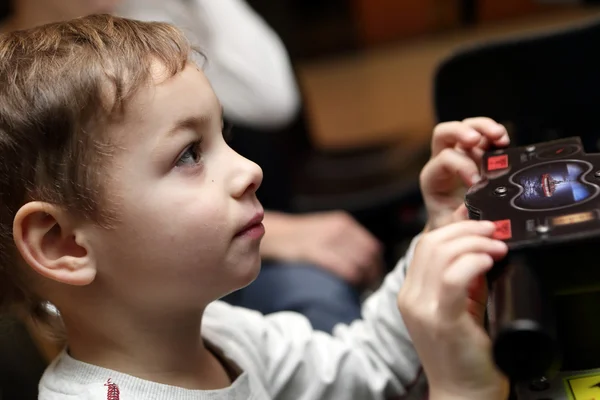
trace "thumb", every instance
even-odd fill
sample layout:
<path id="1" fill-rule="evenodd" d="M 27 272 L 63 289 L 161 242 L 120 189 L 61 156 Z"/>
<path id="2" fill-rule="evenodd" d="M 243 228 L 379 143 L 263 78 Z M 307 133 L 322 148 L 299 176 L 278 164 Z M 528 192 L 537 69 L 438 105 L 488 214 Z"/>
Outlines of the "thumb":
<path id="1" fill-rule="evenodd" d="M 451 213 L 448 213 L 437 218 L 438 219 L 431 218 L 428 224 L 430 231 L 446 225 L 451 224 L 462 221 L 468 220 L 468 211 L 465 205 L 461 204 L 458 208 Z"/>
<path id="2" fill-rule="evenodd" d="M 469 284 L 468 291 L 469 301 L 468 306 L 468 310 L 478 324 L 483 325 L 484 323 L 485 311 L 487 306 L 488 292 L 487 281 L 485 275 L 479 275 Z"/>
<path id="3" fill-rule="evenodd" d="M 452 216 L 452 220 L 453 222 L 457 222 L 469 219 L 468 214 L 468 210 L 464 204 L 462 204 L 453 212 Z"/>
<path id="4" fill-rule="evenodd" d="M 469 156 L 462 152 L 452 149 L 447 148 L 440 152 L 438 156 L 433 158 L 425 164 L 420 175 L 420 181 L 423 191 L 427 193 L 434 193 L 446 195 L 450 195 L 458 186 L 470 187 L 479 177 L 479 170 L 478 166 Z"/>

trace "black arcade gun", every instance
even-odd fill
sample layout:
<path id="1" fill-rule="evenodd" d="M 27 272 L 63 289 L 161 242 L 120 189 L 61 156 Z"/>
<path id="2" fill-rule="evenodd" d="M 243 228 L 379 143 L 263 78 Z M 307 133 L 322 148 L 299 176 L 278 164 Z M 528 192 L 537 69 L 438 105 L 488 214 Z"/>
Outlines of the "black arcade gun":
<path id="1" fill-rule="evenodd" d="M 483 157 L 482 180 L 469 189 L 465 200 L 471 219 L 493 220 L 497 226 L 495 236 L 509 244 L 509 254 L 488 273 L 490 293 L 488 308 L 488 329 L 493 342 L 493 354 L 497 365 L 513 382 L 528 386 L 533 399 L 600 399 L 600 373 L 593 370 L 600 367 L 600 154 L 585 154 L 580 138 L 568 138 L 522 147 L 501 149 L 488 152 Z M 568 377 L 583 377 L 587 379 L 581 388 L 573 389 Z"/>

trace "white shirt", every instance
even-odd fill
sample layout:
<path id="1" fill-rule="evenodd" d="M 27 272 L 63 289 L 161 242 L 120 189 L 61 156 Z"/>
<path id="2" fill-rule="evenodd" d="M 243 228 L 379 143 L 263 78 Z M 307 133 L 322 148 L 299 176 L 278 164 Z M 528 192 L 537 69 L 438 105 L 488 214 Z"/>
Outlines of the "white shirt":
<path id="1" fill-rule="evenodd" d="M 203 317 L 202 336 L 244 371 L 229 388 L 209 391 L 189 390 L 147 381 L 77 361 L 64 352 L 48 367 L 41 380 L 39 400 L 236 400 L 241 399 L 280 400 L 335 400 L 358 399 L 363 400 L 424 399 L 424 382 L 418 358 L 396 305 L 396 296 L 403 282 L 406 268 L 411 259 L 415 244 L 415 238 L 406 256 L 386 278 L 380 289 L 367 299 L 363 307 L 363 319 L 348 325 L 337 325 L 332 335 L 313 330 L 306 318 L 299 314 L 288 312 L 281 312 L 265 316 L 253 311 L 234 307 L 219 301 L 208 306 Z"/>
<path id="2" fill-rule="evenodd" d="M 268 129 L 279 128 L 289 123 L 298 114 L 300 106 L 300 97 L 295 77 L 286 49 L 277 35 L 253 9 L 243 0 L 124 0 L 117 11 L 120 16 L 149 21 L 159 21 L 171 23 L 184 31 L 194 47 L 199 48 L 207 58 L 205 72 L 224 108 L 226 117 L 235 123 L 239 123 L 253 128 Z"/>

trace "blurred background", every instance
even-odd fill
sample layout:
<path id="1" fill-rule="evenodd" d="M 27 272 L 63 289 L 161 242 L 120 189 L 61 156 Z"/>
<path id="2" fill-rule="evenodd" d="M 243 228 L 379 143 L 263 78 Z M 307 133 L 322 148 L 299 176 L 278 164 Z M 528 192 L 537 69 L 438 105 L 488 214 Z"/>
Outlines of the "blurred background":
<path id="1" fill-rule="evenodd" d="M 575 98 L 590 93 L 561 91 L 566 86 L 577 86 L 572 80 L 578 72 L 577 64 L 593 44 L 594 37 L 573 37 L 569 42 L 554 43 L 554 33 L 576 31 L 582 26 L 594 25 L 600 16 L 600 0 L 409 0 L 249 0 L 250 4 L 278 33 L 287 47 L 297 76 L 304 103 L 305 132 L 312 147 L 321 156 L 305 174 L 312 178 L 301 180 L 293 191 L 298 209 L 328 209 L 337 206 L 351 211 L 388 243 L 403 243 L 422 227 L 423 219 L 416 182 L 419 171 L 426 159 L 432 130 L 437 122 L 460 117 L 474 116 L 478 111 L 507 124 L 516 143 L 580 134 L 596 137 L 596 132 L 579 132 L 569 116 L 559 123 L 551 120 L 558 107 L 562 115 L 572 111 L 562 108 L 563 102 L 588 103 L 572 112 L 581 115 L 598 104 L 594 93 L 584 100 Z M 530 85 L 525 84 L 525 76 L 509 74 L 514 59 L 522 56 L 524 48 L 517 46 L 501 54 L 489 54 L 491 64 L 470 70 L 478 61 L 465 62 L 465 70 L 446 79 L 454 82 L 454 86 L 436 87 L 440 68 L 465 50 L 513 40 L 526 42 L 540 35 L 548 37 L 533 44 L 519 68 L 546 80 Z M 482 101 L 481 96 L 496 98 L 499 104 L 444 113 L 444 104 L 466 102 L 469 95 L 471 102 Z M 324 201 L 323 192 L 345 193 L 349 196 L 358 192 L 371 200 L 343 202 L 348 198 L 340 195 Z M 535 110 L 523 101 L 517 110 L 505 110 L 501 102 L 516 104 L 513 95 L 540 105 Z M 573 66 L 565 67 L 566 47 L 572 47 Z M 593 88 L 597 78 L 587 75 L 576 78 Z M 544 97 L 545 91 L 536 91 L 536 84 L 557 92 L 550 98 Z M 497 86 L 513 87 L 512 93 L 497 93 Z M 472 74 L 472 86 L 479 85 L 479 90 L 470 87 L 463 74 Z M 386 179 L 394 180 L 395 188 L 385 191 Z M 578 70 L 581 74 L 593 68 L 593 63 Z M 403 249 L 402 244 L 389 258 L 394 259 Z M 550 101 L 554 102 L 552 108 L 540 111 Z M 571 130 L 556 132 L 567 124 Z M 569 98 L 557 102 L 562 95 Z"/>
<path id="2" fill-rule="evenodd" d="M 401 139 L 411 142 L 427 143 L 435 120 L 433 109 L 432 88 L 434 73 L 438 65 L 457 48 L 464 45 L 512 35 L 529 34 L 533 31 L 557 28 L 600 15 L 599 1 L 554 0 L 306 0 L 249 0 L 250 4 L 273 26 L 283 39 L 294 61 L 309 110 L 310 130 L 316 144 L 325 147 L 341 147 L 387 140 Z"/>

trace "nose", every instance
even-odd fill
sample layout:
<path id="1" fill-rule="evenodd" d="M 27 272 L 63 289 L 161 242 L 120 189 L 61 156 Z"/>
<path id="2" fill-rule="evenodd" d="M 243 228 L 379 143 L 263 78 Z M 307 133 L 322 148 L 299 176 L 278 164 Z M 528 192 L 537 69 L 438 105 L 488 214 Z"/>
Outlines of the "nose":
<path id="1" fill-rule="evenodd" d="M 250 194 L 254 194 L 262 183 L 263 175 L 262 169 L 255 163 L 242 156 L 233 150 L 229 149 L 234 155 L 235 159 L 232 164 L 233 165 L 230 183 L 231 181 L 231 195 L 235 198 L 241 198 Z"/>

